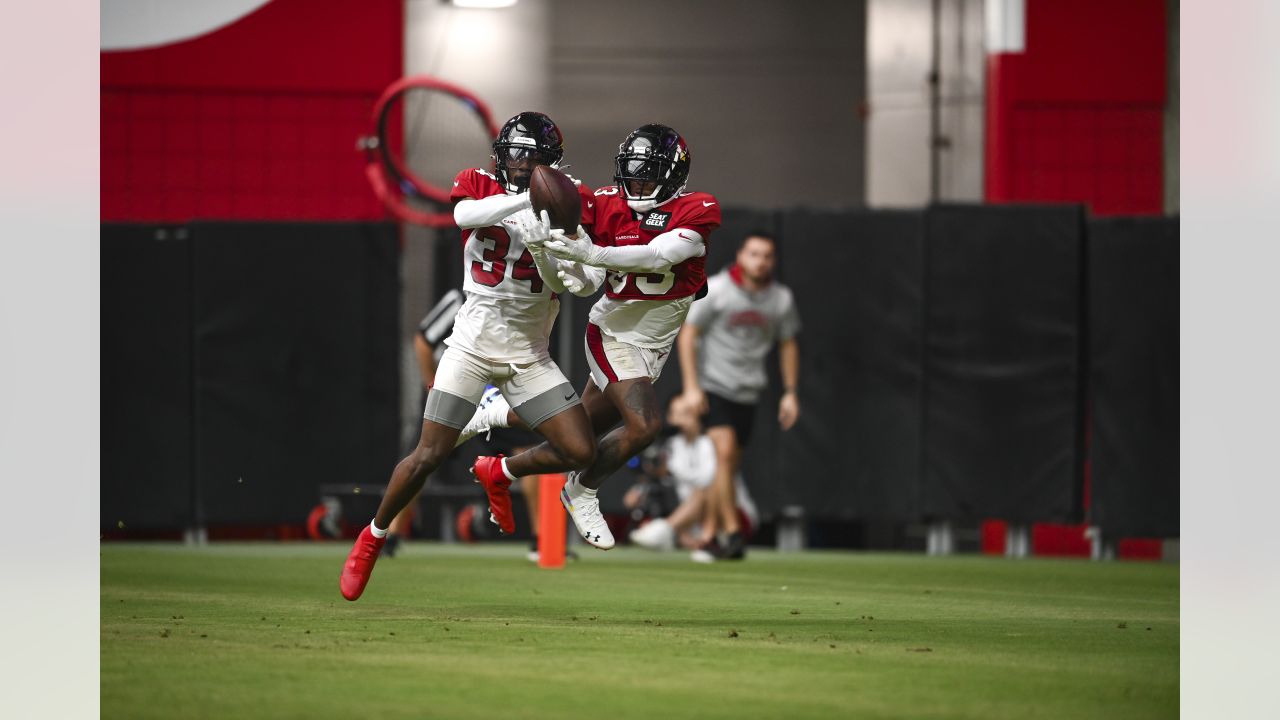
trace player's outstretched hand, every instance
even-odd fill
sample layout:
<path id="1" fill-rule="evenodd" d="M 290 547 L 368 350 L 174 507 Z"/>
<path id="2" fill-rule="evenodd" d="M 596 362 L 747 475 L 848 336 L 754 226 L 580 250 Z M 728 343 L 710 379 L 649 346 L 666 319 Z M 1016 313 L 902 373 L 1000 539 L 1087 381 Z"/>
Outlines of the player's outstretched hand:
<path id="1" fill-rule="evenodd" d="M 551 232 L 548 211 L 542 210 L 540 217 L 535 215 L 531 212 L 527 213 L 520 213 L 517 222 L 525 238 L 525 244 L 532 249 L 544 245 L 550 237 Z"/>
<path id="2" fill-rule="evenodd" d="M 586 297 L 595 293 L 603 282 L 604 278 L 604 272 L 597 268 L 592 268 L 575 262 L 561 265 L 557 275 L 560 280 L 567 290 L 577 296 Z"/>
<path id="3" fill-rule="evenodd" d="M 561 230 L 556 229 L 550 232 L 550 239 L 544 244 L 548 253 L 561 259 L 589 263 L 594 246 L 583 228 L 579 226 L 575 237 L 570 237 Z"/>
<path id="4" fill-rule="evenodd" d="M 579 277 L 565 269 L 560 269 L 557 274 L 567 291 L 576 295 L 582 295 L 585 288 L 585 279 Z M 582 267 L 579 265 L 569 266 L 572 267 Z"/>

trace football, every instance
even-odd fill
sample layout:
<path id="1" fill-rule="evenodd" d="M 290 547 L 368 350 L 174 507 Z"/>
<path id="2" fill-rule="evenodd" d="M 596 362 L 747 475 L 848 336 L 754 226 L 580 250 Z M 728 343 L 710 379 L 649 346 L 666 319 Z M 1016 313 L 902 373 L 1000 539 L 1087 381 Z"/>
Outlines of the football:
<path id="1" fill-rule="evenodd" d="M 578 189 L 564 173 L 545 165 L 539 165 L 532 173 L 529 186 L 531 204 L 535 214 L 540 214 L 542 210 L 547 210 L 552 228 L 572 231 L 577 229 L 581 221 L 582 209 L 581 200 Z"/>

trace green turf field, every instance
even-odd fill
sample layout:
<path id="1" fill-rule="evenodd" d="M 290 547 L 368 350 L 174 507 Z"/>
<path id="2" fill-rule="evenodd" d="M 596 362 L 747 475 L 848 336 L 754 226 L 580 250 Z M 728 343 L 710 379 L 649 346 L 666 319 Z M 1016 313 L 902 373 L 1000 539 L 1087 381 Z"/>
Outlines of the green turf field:
<path id="1" fill-rule="evenodd" d="M 195 550 L 171 545 L 103 545 L 101 561 L 101 717 L 112 718 L 613 718 L 1172 718 L 1178 716 L 1178 568 L 1174 565 L 819 552 L 786 555 L 755 551 L 744 563 L 693 565 L 684 554 L 656 555 L 628 548 L 588 553 L 562 571 L 538 570 L 515 544 L 448 546 L 419 543 L 380 563 L 362 600 L 349 604 L 338 594 L 337 579 L 349 545 L 343 544 L 219 544 Z"/>

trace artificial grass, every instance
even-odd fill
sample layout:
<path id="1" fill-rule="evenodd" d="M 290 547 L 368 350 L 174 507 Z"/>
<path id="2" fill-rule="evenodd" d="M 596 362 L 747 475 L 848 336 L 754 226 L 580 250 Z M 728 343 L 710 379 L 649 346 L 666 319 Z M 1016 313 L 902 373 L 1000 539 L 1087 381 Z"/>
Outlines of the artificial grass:
<path id="1" fill-rule="evenodd" d="M 104 544 L 101 559 L 101 712 L 103 718 L 523 718 L 562 717 L 619 718 L 1162 718 L 1178 716 L 1178 569 L 1175 565 L 825 552 L 788 554 L 754 551 L 745 562 L 696 565 L 685 555 L 579 548 L 584 558 L 558 571 L 538 570 L 517 545 L 456 546 L 416 543 L 379 563 L 363 599 L 349 604 L 338 594 L 337 581 L 349 544 L 217 544 L 207 547 Z"/>

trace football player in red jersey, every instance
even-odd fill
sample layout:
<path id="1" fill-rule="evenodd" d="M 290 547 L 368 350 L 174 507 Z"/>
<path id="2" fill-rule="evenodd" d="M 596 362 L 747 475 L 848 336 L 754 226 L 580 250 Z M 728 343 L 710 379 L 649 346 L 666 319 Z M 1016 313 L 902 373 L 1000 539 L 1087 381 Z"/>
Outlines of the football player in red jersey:
<path id="1" fill-rule="evenodd" d="M 707 240 L 722 220 L 716 197 L 706 193 L 684 191 L 692 161 L 686 141 L 674 129 L 660 124 L 645 124 L 626 136 L 615 159 L 615 184 L 599 188 L 584 206 L 584 222 L 591 221 L 591 232 L 582 227 L 572 236 L 560 230 L 550 231 L 544 250 L 550 255 L 608 272 L 561 276 L 562 281 L 574 294 L 590 294 L 603 278 L 606 294 L 591 308 L 585 348 L 591 377 L 582 397 L 596 432 L 609 431 L 598 440 L 596 460 L 583 470 L 570 473 L 561 498 L 580 533 L 591 545 L 608 550 L 615 541 L 599 510 L 596 492 L 604 480 L 653 441 L 662 427 L 662 414 L 653 385 L 661 372 L 691 304 L 706 281 L 704 266 Z M 513 419 L 503 413 L 485 419 L 486 424 L 498 426 Z"/>
<path id="2" fill-rule="evenodd" d="M 488 495 L 492 520 L 507 534 L 515 531 L 508 486 L 516 477 L 547 472 L 562 472 L 587 467 L 595 458 L 594 432 L 576 393 L 549 354 L 548 338 L 560 306 L 556 294 L 566 290 L 560 278 L 583 274 L 582 266 L 548 256 L 541 250 L 550 230 L 532 212 L 527 186 L 537 165 L 558 166 L 563 155 L 563 138 L 554 121 L 539 112 L 522 112 L 505 123 L 493 145 L 495 173 L 472 168 L 457 174 L 452 193 L 455 223 L 463 230 L 466 299 L 457 314 L 427 398 L 419 444 L 395 469 L 375 517 L 357 539 L 341 574 L 340 589 L 346 600 L 357 600 L 367 583 L 393 517 L 410 502 L 445 456 L 454 448 L 489 383 L 497 386 L 525 425 L 536 430 L 548 440 L 534 452 L 522 452 L 520 468 L 511 468 L 502 456 L 479 458 L 472 470 Z M 585 201 L 591 193 L 579 187 Z"/>

